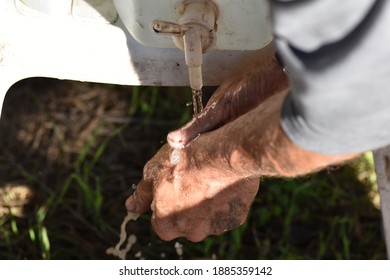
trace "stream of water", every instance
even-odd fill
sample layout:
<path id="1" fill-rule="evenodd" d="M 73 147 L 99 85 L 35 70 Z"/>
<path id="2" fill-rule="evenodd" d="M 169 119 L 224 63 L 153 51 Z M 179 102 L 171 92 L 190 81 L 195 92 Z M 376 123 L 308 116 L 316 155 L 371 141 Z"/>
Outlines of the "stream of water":
<path id="1" fill-rule="evenodd" d="M 202 94 L 202 90 L 196 90 L 192 89 L 192 94 L 193 112 L 193 117 L 196 118 L 197 118 L 199 114 L 203 111 Z"/>

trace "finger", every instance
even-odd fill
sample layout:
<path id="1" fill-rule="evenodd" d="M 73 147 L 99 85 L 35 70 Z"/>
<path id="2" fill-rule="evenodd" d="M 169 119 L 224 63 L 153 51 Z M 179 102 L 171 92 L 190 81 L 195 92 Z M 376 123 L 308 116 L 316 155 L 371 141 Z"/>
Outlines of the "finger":
<path id="1" fill-rule="evenodd" d="M 182 148 L 192 140 L 199 135 L 212 130 L 222 125 L 226 119 L 230 119 L 228 115 L 229 111 L 222 108 L 222 102 L 216 102 L 212 106 L 208 106 L 198 117 L 193 119 L 185 125 L 178 129 L 169 133 L 167 137 L 168 144 L 173 148 Z"/>
<path id="2" fill-rule="evenodd" d="M 141 180 L 141 181 L 138 185 L 134 193 L 127 199 L 125 204 L 127 209 L 127 211 L 135 213 L 142 214 L 150 210 L 151 209 L 151 205 L 153 198 L 153 181 L 151 180 Z"/>
<path id="3" fill-rule="evenodd" d="M 175 231 L 175 227 L 172 223 L 170 218 L 158 218 L 155 213 L 153 213 L 151 221 L 151 223 L 153 230 L 159 237 L 161 239 L 165 241 L 170 241 L 181 236 L 181 235 L 176 229 Z"/>
<path id="4" fill-rule="evenodd" d="M 178 219 L 177 215 L 173 215 L 169 216 L 163 218 L 159 217 L 154 213 L 151 220 L 151 224 L 154 232 L 159 236 L 159 238 L 165 241 L 170 241 L 179 237 L 183 237 L 192 242 L 199 242 L 205 239 L 208 234 L 203 230 L 202 226 L 206 226 L 201 223 L 198 227 L 194 227 L 190 230 L 181 228 L 178 224 Z M 184 227 L 189 225 L 183 224 Z"/>
<path id="5" fill-rule="evenodd" d="M 214 199 L 215 203 L 213 207 L 214 211 L 211 215 L 208 235 L 220 235 L 239 227 L 247 220 L 250 209 L 258 191 L 259 187 L 259 178 L 248 178 L 237 182 L 230 186 L 229 193 L 222 194 Z M 228 206 L 228 208 L 223 208 L 218 211 L 217 208 L 224 205 Z M 236 192 L 239 190 L 240 194 Z"/>

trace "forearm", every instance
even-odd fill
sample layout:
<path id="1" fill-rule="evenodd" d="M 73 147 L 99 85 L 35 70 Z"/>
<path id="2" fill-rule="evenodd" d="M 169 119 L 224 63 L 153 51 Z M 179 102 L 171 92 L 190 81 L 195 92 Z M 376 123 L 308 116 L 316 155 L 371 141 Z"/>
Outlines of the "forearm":
<path id="1" fill-rule="evenodd" d="M 204 135 L 197 140 L 193 145 L 197 153 L 193 155 L 196 163 L 204 164 L 202 160 L 208 154 L 208 158 L 212 158 L 214 162 L 208 162 L 205 164 L 211 164 L 218 168 L 224 166 L 243 177 L 266 176 L 278 176 L 287 177 L 307 174 L 323 168 L 329 165 L 340 163 L 355 156 L 350 154 L 346 155 L 323 155 L 306 150 L 298 146 L 291 142 L 280 126 L 280 112 L 284 98 L 288 90 L 284 90 L 271 97 L 254 109 L 232 122 L 210 133 Z"/>
<path id="2" fill-rule="evenodd" d="M 268 48 L 266 52 L 260 54 L 251 61 L 246 64 L 244 70 L 236 69 L 235 74 L 228 78 L 224 82 L 217 90 L 210 99 L 208 105 L 221 100 L 225 101 L 222 107 L 214 108 L 214 114 L 229 112 L 229 120 L 226 120 L 225 123 L 242 115 L 257 106 L 269 97 L 276 93 L 289 88 L 288 78 L 282 66 L 275 56 L 274 50 Z M 231 95 L 231 98 L 227 99 L 221 99 L 221 95 Z"/>

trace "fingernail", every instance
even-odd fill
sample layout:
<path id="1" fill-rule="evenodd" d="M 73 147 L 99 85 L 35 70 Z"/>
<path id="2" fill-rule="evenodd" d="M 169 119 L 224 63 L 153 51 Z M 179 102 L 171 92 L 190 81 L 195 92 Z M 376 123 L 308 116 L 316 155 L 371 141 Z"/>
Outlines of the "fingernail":
<path id="1" fill-rule="evenodd" d="M 184 147 L 182 136 L 182 135 L 181 131 L 172 131 L 174 132 L 170 132 L 167 136 L 167 140 L 169 145 L 173 148 L 178 148 L 180 149 Z"/>
<path id="2" fill-rule="evenodd" d="M 181 143 L 182 141 L 182 134 L 180 130 L 175 130 L 177 131 L 173 131 L 169 133 L 168 134 L 167 139 L 172 142 L 177 143 Z"/>

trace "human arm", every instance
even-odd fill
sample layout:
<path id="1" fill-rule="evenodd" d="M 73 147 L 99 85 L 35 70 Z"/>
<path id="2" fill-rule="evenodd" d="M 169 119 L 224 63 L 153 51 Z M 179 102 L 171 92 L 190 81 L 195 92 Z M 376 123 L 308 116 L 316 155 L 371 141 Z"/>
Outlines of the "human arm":
<path id="1" fill-rule="evenodd" d="M 236 227 L 244 222 L 258 189 L 258 176 L 295 176 L 309 173 L 329 165 L 339 163 L 355 155 L 347 155 L 327 156 L 304 150 L 291 142 L 280 127 L 280 110 L 287 91 L 280 92 L 269 98 L 252 110 L 216 130 L 203 134 L 180 150 L 180 162 L 176 165 L 171 163 L 170 158 L 173 150 L 166 145 L 145 168 L 144 177 L 134 195 L 127 200 L 126 205 L 129 211 L 142 212 L 146 211 L 151 207 L 153 212 L 152 221 L 153 228 L 162 239 L 169 240 L 182 236 L 193 241 L 199 241 L 209 235 L 217 235 Z"/>

